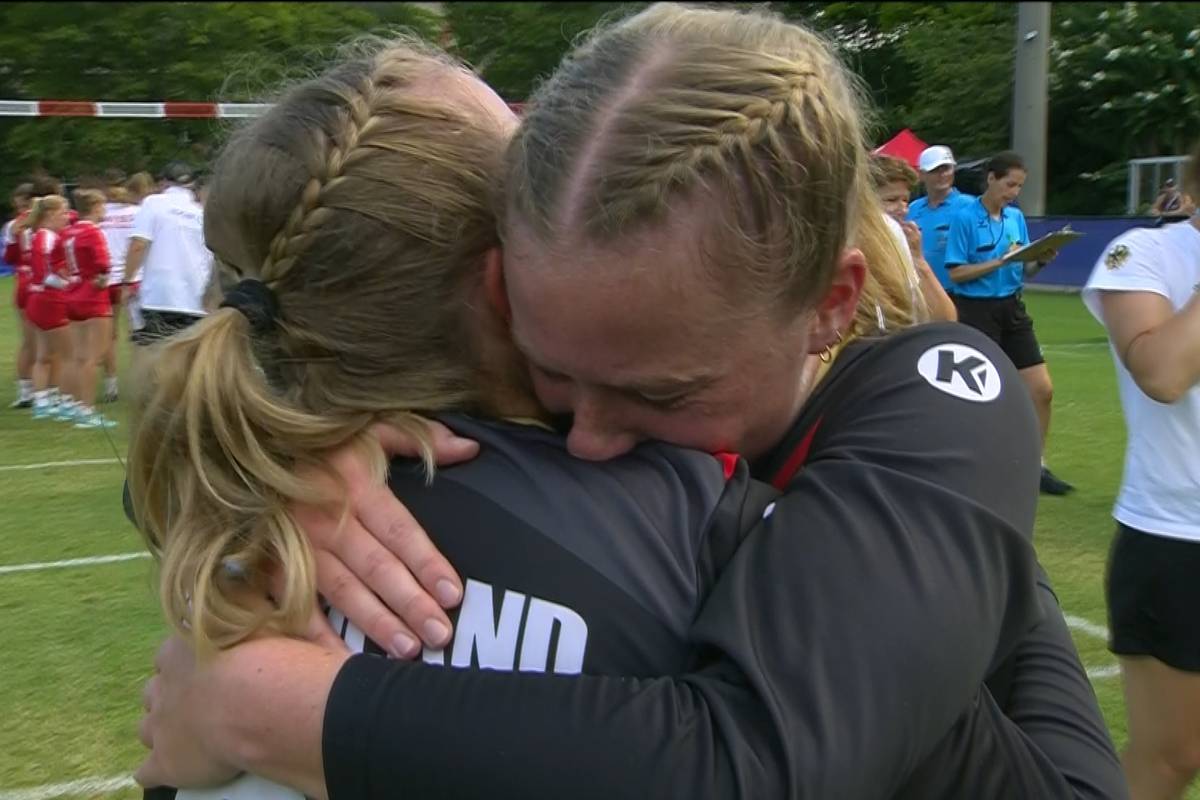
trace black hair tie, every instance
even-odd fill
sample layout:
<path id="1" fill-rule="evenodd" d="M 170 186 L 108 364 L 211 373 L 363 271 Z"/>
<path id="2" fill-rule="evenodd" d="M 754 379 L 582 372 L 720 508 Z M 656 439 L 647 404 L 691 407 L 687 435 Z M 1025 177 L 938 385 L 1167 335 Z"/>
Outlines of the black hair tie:
<path id="1" fill-rule="evenodd" d="M 273 332 L 280 313 L 278 299 L 273 291 L 262 281 L 255 279 L 245 279 L 233 286 L 225 295 L 219 307 L 231 307 L 242 313 L 250 323 L 254 334 L 263 335 Z"/>

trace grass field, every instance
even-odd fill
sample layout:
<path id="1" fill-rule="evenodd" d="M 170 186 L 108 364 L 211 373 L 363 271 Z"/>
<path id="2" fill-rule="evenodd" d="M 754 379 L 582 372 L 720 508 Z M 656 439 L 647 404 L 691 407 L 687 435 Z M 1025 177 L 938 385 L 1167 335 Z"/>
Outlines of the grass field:
<path id="1" fill-rule="evenodd" d="M 114 447 L 124 457 L 129 426 L 122 405 L 103 409 L 121 422 L 114 431 L 76 430 L 55 421 L 33 421 L 27 411 L 0 410 L 0 721 L 0 800 L 40 800 L 51 797 L 141 797 L 122 780 L 140 761 L 142 749 L 136 738 L 141 688 L 163 629 L 155 603 L 150 562 L 144 559 L 63 567 L 12 567 L 137 552 L 141 542 L 123 517 L 120 501 L 122 469 L 115 461 Z M 1076 642 L 1118 746 L 1124 743 L 1125 727 L 1119 678 L 1104 643 L 1103 567 L 1113 526 L 1109 513 L 1120 476 L 1124 435 L 1113 370 L 1102 332 L 1075 296 L 1040 294 L 1028 298 L 1057 388 L 1048 460 L 1057 473 L 1079 487 L 1072 497 L 1042 499 L 1037 533 L 1039 551 L 1075 629 Z M 0 400 L 8 404 L 17 332 L 12 313 L 0 316 Z M 0 279 L 0 297 L 10 297 L 11 279 Z M 101 463 L 22 467 L 87 460 Z"/>

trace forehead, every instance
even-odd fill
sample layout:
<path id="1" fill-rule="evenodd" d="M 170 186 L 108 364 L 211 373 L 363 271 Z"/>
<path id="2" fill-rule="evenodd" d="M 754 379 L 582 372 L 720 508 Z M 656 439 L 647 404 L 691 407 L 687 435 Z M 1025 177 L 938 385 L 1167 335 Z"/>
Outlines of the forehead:
<path id="1" fill-rule="evenodd" d="M 703 255 L 694 232 L 632 237 L 620 246 L 544 246 L 524 230 L 511 232 L 505 248 L 505 272 L 512 309 L 513 333 L 518 345 L 535 365 L 565 374 L 582 381 L 611 386 L 712 374 L 728 368 L 732 345 L 760 325 L 735 314 L 716 281 L 700 263 Z"/>

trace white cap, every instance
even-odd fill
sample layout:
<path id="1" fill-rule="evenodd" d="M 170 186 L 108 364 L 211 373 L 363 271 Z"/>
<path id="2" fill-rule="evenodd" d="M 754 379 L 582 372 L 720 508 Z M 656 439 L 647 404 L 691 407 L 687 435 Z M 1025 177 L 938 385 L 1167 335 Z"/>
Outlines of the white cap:
<path id="1" fill-rule="evenodd" d="M 956 162 L 952 152 L 948 147 L 940 145 L 935 145 L 927 148 L 919 155 L 919 169 L 923 172 L 930 172 L 945 164 L 955 165 Z"/>

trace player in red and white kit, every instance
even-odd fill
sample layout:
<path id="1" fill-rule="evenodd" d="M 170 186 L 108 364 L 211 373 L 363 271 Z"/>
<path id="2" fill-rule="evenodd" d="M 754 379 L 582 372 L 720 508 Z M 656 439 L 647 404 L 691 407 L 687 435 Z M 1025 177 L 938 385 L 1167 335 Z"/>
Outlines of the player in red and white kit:
<path id="1" fill-rule="evenodd" d="M 109 298 L 112 306 L 112 320 L 110 341 L 103 356 L 105 384 L 102 402 L 115 402 L 118 398 L 117 344 L 121 313 L 132 284 L 125 274 L 125 259 L 129 238 L 138 209 L 137 199 L 128 188 L 124 174 L 118 170 L 109 170 L 106 174 L 106 198 L 105 215 L 99 226 L 106 240 L 111 262 L 108 285 Z"/>
<path id="2" fill-rule="evenodd" d="M 37 329 L 37 344 L 33 412 L 34 418 L 47 418 L 58 414 L 60 401 L 59 387 L 64 361 L 70 357 L 70 335 L 66 311 L 69 282 L 59 235 L 70 223 L 66 198 L 55 194 L 34 200 L 29 219 L 32 241 L 30 294 L 26 307 L 27 317 Z"/>
<path id="3" fill-rule="evenodd" d="M 105 218 L 105 196 L 101 191 L 87 189 L 75 192 L 75 205 L 80 219 L 62 233 L 62 246 L 72 287 L 68 297 L 67 314 L 71 322 L 74 367 L 70 374 L 70 389 L 76 400 L 74 408 L 75 428 L 114 427 L 116 423 L 95 411 L 96 370 L 112 340 L 113 311 L 109 290 L 111 260 L 105 236 L 98 224 Z"/>
<path id="4" fill-rule="evenodd" d="M 22 336 L 16 357 L 17 385 L 17 395 L 10 405 L 11 408 L 26 408 L 32 404 L 33 382 L 33 369 L 36 356 L 35 333 L 33 326 L 25 319 L 24 308 L 28 298 L 29 274 L 28 247 L 22 249 L 21 240 L 30 238 L 26 231 L 29 208 L 32 200 L 33 185 L 26 182 L 17 187 L 12 196 L 12 203 L 16 215 L 3 227 L 4 261 L 15 269 L 14 290 L 14 304 Z"/>

